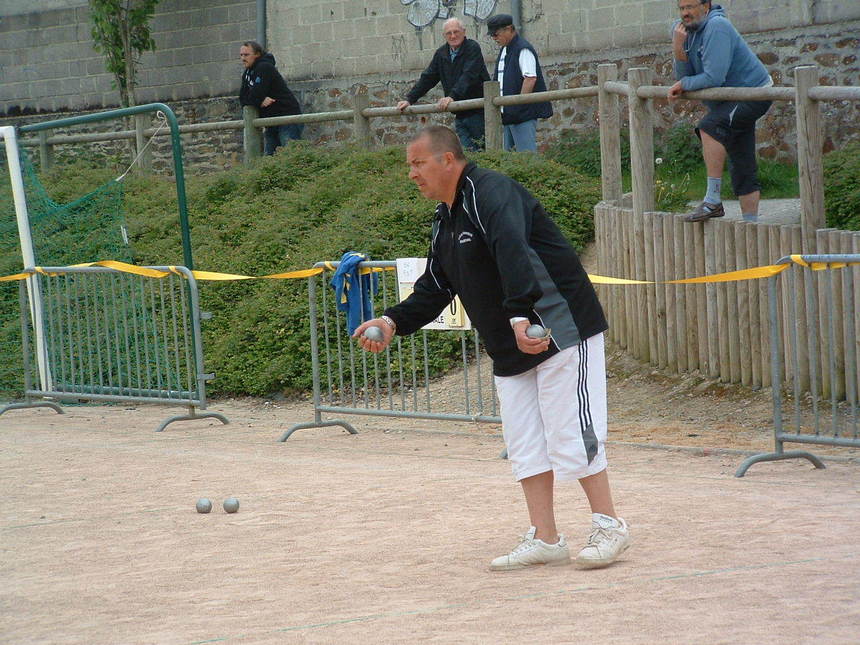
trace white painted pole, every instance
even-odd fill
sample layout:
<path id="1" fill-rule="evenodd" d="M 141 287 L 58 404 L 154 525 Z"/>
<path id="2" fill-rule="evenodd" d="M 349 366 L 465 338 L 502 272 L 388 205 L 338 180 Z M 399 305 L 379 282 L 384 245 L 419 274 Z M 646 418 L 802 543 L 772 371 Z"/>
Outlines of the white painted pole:
<path id="1" fill-rule="evenodd" d="M 28 215 L 23 178 L 15 129 L 11 126 L 0 126 L 0 138 L 4 139 L 15 208 L 24 269 L 30 269 L 36 266 Z M 52 390 L 50 373 L 47 357 L 47 348 L 45 343 L 43 309 L 38 279 L 35 274 L 27 278 L 27 283 L 37 351 L 37 361 L 42 390 Z"/>

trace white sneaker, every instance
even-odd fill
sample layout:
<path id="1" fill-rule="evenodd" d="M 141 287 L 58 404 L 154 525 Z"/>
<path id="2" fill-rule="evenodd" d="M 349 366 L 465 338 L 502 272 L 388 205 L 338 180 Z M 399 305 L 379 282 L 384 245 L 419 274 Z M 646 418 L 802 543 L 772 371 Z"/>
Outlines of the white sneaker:
<path id="1" fill-rule="evenodd" d="M 599 568 L 609 566 L 632 544 L 627 523 L 621 518 L 615 519 L 605 515 L 593 514 L 592 531 L 585 546 L 579 553 L 575 561 L 576 566 L 582 569 Z"/>
<path id="2" fill-rule="evenodd" d="M 519 545 L 509 554 L 495 558 L 490 565 L 490 571 L 506 571 L 524 568 L 528 566 L 542 564 L 550 566 L 558 566 L 570 564 L 569 550 L 563 535 L 559 535 L 559 541 L 555 544 L 548 544 L 534 537 L 537 528 L 531 527 L 529 531 L 522 537 Z"/>

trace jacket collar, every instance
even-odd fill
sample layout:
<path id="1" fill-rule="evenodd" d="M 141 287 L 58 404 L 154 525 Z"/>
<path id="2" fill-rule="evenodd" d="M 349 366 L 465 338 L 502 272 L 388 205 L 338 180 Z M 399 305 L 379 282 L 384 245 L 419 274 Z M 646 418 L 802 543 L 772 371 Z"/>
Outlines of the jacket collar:
<path id="1" fill-rule="evenodd" d="M 447 212 L 452 213 L 457 207 L 462 200 L 463 192 L 467 176 L 478 166 L 473 162 L 468 162 L 464 168 L 459 178 L 455 192 L 454 200 L 451 207 L 450 212 L 445 202 L 440 202 L 437 207 L 437 215 L 441 217 L 443 215 Z"/>
<path id="2" fill-rule="evenodd" d="M 462 172 L 458 182 L 455 194 L 455 199 L 453 204 L 454 208 L 462 198 L 465 183 L 467 177 L 473 170 L 477 168 L 476 164 L 472 162 L 468 162 Z"/>

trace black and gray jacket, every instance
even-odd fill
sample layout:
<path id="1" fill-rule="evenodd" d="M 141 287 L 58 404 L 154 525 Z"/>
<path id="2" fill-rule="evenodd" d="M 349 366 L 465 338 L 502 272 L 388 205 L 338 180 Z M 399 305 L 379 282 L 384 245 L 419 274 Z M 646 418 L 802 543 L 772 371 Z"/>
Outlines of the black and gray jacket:
<path id="1" fill-rule="evenodd" d="M 453 62 L 450 58 L 450 47 L 447 43 L 436 50 L 430 63 L 405 98 L 413 104 L 441 81 L 444 93 L 456 101 L 483 97 L 483 82 L 490 80 L 479 43 L 467 38 L 461 45 Z M 482 109 L 455 112 L 455 118 L 463 118 L 474 114 L 483 113 Z"/>
<path id="2" fill-rule="evenodd" d="M 397 323 L 397 335 L 413 333 L 432 320 L 458 295 L 494 363 L 494 373 L 499 376 L 511 376 L 527 371 L 557 353 L 607 329 L 607 323 L 593 287 L 574 250 L 537 200 L 519 183 L 497 172 L 480 168 L 470 163 L 464 168 L 451 211 L 444 202 L 437 206 L 426 270 L 415 283 L 413 293 L 404 301 L 385 311 Z M 549 351 L 536 355 L 523 354 L 517 347 L 509 318 L 520 316 L 551 329 L 553 339 Z"/>
<path id="3" fill-rule="evenodd" d="M 256 60 L 255 64 L 243 73 L 239 97 L 240 105 L 249 105 L 259 108 L 260 117 L 269 117 L 301 114 L 302 110 L 297 100 L 276 68 L 274 56 L 270 53 L 266 53 Z M 276 101 L 267 107 L 261 107 L 261 103 L 268 96 Z"/>

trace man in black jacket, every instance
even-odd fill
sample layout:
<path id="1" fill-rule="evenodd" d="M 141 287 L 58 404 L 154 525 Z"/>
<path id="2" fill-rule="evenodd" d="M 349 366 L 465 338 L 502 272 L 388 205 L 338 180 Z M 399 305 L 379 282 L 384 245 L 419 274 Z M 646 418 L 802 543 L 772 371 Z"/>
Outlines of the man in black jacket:
<path id="1" fill-rule="evenodd" d="M 507 96 L 547 91 L 537 53 L 533 46 L 518 34 L 514 25 L 512 16 L 508 14 L 497 14 L 487 21 L 488 33 L 501 48 L 496 64 L 494 76 L 500 84 L 502 95 Z M 502 121 L 504 128 L 504 150 L 537 151 L 536 136 L 537 119 L 549 118 L 554 113 L 549 101 L 522 105 L 511 105 L 502 107 Z"/>
<path id="2" fill-rule="evenodd" d="M 297 100 L 276 68 L 274 56 L 270 53 L 265 52 L 260 44 L 254 41 L 246 41 L 240 48 L 240 58 L 245 69 L 243 74 L 239 98 L 241 106 L 249 105 L 258 108 L 260 118 L 301 114 L 301 109 Z M 272 155 L 278 147 L 286 145 L 288 141 L 300 139 L 303 128 L 303 124 L 286 124 L 266 127 L 264 134 L 264 151 L 266 155 Z"/>
<path id="3" fill-rule="evenodd" d="M 458 18 L 452 18 L 443 23 L 443 34 L 446 40 L 446 44 L 437 49 L 429 65 L 403 100 L 397 103 L 397 109 L 403 110 L 423 96 L 441 81 L 445 96 L 438 101 L 439 108 L 446 109 L 452 101 L 483 97 L 483 82 L 490 80 L 479 44 L 473 40 L 466 38 L 465 26 Z M 482 148 L 484 144 L 484 113 L 482 109 L 455 112 L 455 129 L 464 148 L 472 150 Z"/>
<path id="4" fill-rule="evenodd" d="M 574 561 L 582 569 L 608 566 L 631 545 L 627 523 L 615 515 L 607 472 L 605 449 L 607 422 L 603 333 L 608 327 L 595 291 L 576 254 L 542 206 L 522 185 L 505 176 L 467 162 L 455 133 L 441 125 L 424 128 L 406 149 L 410 176 L 424 196 L 438 201 L 425 273 L 415 282 L 413 294 L 378 317 L 359 326 L 354 333 L 364 349 L 379 353 L 395 336 L 413 333 L 432 320 L 458 295 L 493 361 L 493 372 L 500 401 L 504 436 L 514 476 L 523 485 L 531 526 L 516 549 L 491 561 L 490 570 L 505 571 L 538 564 L 561 565 L 570 563 L 568 545 L 556 526 L 553 503 L 554 482 L 579 480 L 592 510 L 592 533 Z M 525 332 L 532 323 L 551 330 L 551 335 L 533 339 Z M 361 335 L 371 324 L 383 329 L 383 341 L 370 340 Z"/>

